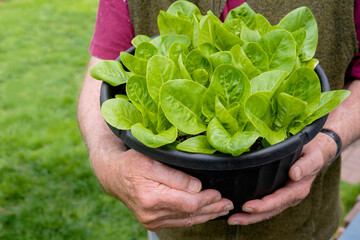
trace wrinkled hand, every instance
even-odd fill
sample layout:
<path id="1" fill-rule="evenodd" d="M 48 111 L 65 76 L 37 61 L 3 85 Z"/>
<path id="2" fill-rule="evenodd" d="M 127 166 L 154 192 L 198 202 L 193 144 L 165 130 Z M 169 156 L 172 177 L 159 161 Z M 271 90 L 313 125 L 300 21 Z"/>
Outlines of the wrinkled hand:
<path id="1" fill-rule="evenodd" d="M 223 215 L 227 215 L 234 206 L 230 200 L 222 198 L 219 192 L 212 189 L 201 191 L 201 181 L 182 172 L 169 167 L 139 153 L 133 150 L 129 150 L 124 152 L 118 151 L 112 151 L 105 154 L 101 154 L 100 159 L 96 159 L 94 169 L 100 183 L 105 191 L 123 201 L 145 228 L 153 231 L 168 227 L 183 227 L 203 223 Z"/>
<path id="2" fill-rule="evenodd" d="M 252 200 L 245 203 L 242 207 L 242 210 L 246 213 L 238 213 L 234 214 L 228 219 L 228 223 L 232 225 L 246 225 L 256 223 L 270 218 L 279 214 L 286 209 L 297 205 L 309 194 L 312 184 L 317 174 L 322 168 L 326 164 L 335 156 L 336 147 L 332 141 L 324 134 L 320 134 L 304 147 L 301 156 L 298 161 L 295 162 L 289 171 L 289 175 L 290 179 L 283 188 L 279 189 L 273 193 L 260 199 Z"/>

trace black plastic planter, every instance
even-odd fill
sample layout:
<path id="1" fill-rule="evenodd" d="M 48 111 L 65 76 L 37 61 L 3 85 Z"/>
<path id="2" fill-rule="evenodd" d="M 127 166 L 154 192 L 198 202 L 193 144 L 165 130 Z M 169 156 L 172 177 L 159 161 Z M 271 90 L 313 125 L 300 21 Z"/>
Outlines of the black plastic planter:
<path id="1" fill-rule="evenodd" d="M 235 208 L 230 213 L 240 212 L 242 204 L 247 201 L 253 199 L 260 198 L 273 192 L 285 184 L 288 179 L 288 171 L 293 163 L 299 158 L 302 149 L 304 145 L 314 138 L 323 126 L 327 118 L 327 114 L 306 127 L 298 133 L 282 142 L 254 152 L 247 153 L 237 157 L 224 154 L 197 154 L 159 148 L 151 148 L 146 146 L 133 137 L 130 130 L 125 131 L 119 130 L 109 125 L 110 129 L 131 148 L 152 158 L 165 164 L 189 174 L 201 180 L 204 189 L 217 189 L 224 197 L 233 201 Z M 125 85 L 113 87 L 104 82 L 101 87 L 100 100 L 101 104 L 108 99 L 114 98 L 115 94 L 121 93 L 125 94 Z M 322 87 L 322 91 L 329 91 L 330 87 L 326 75 L 319 65 L 314 69 L 320 79 Z M 134 53 L 134 48 L 130 48 L 127 52 Z"/>

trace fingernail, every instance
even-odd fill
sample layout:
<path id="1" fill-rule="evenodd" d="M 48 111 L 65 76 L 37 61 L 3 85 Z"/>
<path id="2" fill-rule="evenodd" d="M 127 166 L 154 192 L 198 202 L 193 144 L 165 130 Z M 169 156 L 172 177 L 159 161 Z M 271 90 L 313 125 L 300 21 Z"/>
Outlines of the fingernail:
<path id="1" fill-rule="evenodd" d="M 226 205 L 223 210 L 225 211 L 229 211 L 233 209 L 234 209 L 234 207 L 232 203 L 227 205 Z"/>
<path id="2" fill-rule="evenodd" d="M 299 167 L 295 167 L 294 170 L 295 175 L 295 179 L 298 180 L 301 178 L 301 169 Z"/>
<path id="3" fill-rule="evenodd" d="M 200 192 L 201 188 L 201 184 L 199 184 L 199 181 L 195 180 L 190 180 L 189 187 L 188 185 L 188 190 L 191 192 L 196 193 Z"/>
<path id="4" fill-rule="evenodd" d="M 247 207 L 243 207 L 242 211 L 243 210 L 245 212 L 251 213 L 254 212 L 253 208 Z"/>

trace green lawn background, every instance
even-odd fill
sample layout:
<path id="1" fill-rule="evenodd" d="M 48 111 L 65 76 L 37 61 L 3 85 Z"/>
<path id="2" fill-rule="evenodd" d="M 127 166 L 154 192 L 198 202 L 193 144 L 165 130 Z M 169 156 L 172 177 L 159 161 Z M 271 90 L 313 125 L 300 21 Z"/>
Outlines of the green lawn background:
<path id="1" fill-rule="evenodd" d="M 0 239 L 109 239 L 146 239 L 146 232 L 122 203 L 103 193 L 91 171 L 86 150 L 79 133 L 76 118 L 76 108 L 78 95 L 89 58 L 88 47 L 93 31 L 98 1 L 94 0 L 4 0 L 0 5 Z M 360 186 L 342 183 L 341 193 L 346 213 L 351 208 L 357 195 L 360 191 Z"/>
<path id="2" fill-rule="evenodd" d="M 86 150 L 79 133 L 76 117 L 77 99 L 89 58 L 88 47 L 93 31 L 98 1 L 94 0 L 11 0 L 0 3 L 0 239 L 145 239 L 146 232 L 122 203 L 103 193 L 91 171 Z"/>

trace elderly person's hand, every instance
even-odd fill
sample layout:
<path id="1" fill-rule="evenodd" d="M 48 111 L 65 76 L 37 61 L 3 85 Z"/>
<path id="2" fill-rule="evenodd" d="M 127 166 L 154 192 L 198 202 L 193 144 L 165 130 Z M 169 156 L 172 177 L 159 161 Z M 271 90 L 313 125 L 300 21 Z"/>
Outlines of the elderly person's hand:
<path id="1" fill-rule="evenodd" d="M 101 116 L 99 105 L 99 97 L 101 82 L 93 79 L 90 75 L 88 70 L 79 99 L 78 112 L 79 125 L 85 142 L 88 148 L 93 169 L 101 185 L 105 191 L 124 202 L 142 224 L 151 231 L 169 227 L 183 227 L 203 223 L 223 215 L 227 215 L 233 207 L 231 200 L 222 198 L 219 192 L 215 190 L 207 190 L 201 191 L 201 182 L 197 179 L 160 163 L 133 150 L 128 150 L 122 141 L 113 134 Z M 89 64 L 89 69 L 102 59 L 92 57 Z"/>
<path id="2" fill-rule="evenodd" d="M 170 227 L 183 227 L 203 223 L 220 216 L 227 215 L 234 206 L 230 200 L 222 198 L 218 191 L 209 189 L 201 191 L 201 182 L 197 179 L 177 170 L 171 168 L 133 150 L 122 151 L 118 146 L 106 152 L 103 152 L 99 155 L 91 155 L 92 160 L 95 172 L 101 184 L 105 191 L 124 202 L 144 227 L 153 231 Z"/>
<path id="3" fill-rule="evenodd" d="M 330 164 L 331 160 L 335 157 L 337 146 L 333 139 L 329 136 L 320 132 L 311 142 L 304 146 L 302 153 L 298 161 L 295 162 L 289 171 L 289 175 L 290 179 L 285 186 L 279 189 L 273 193 L 260 199 L 252 200 L 245 203 L 242 208 L 245 213 L 237 213 L 233 215 L 228 219 L 228 223 L 232 225 L 246 225 L 251 224 L 265 220 L 277 215 L 289 207 L 295 206 L 309 194 L 313 182 L 317 174 L 325 164 Z"/>

